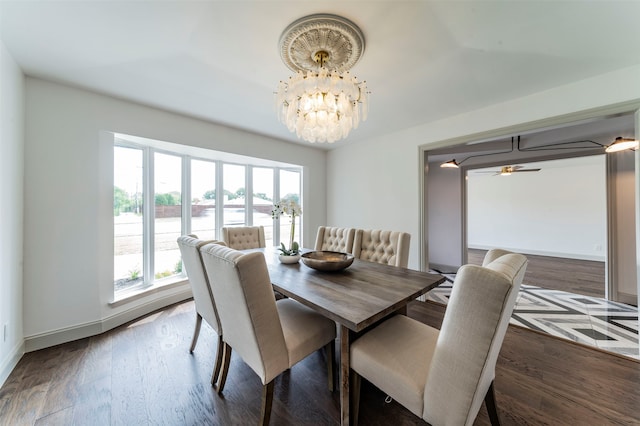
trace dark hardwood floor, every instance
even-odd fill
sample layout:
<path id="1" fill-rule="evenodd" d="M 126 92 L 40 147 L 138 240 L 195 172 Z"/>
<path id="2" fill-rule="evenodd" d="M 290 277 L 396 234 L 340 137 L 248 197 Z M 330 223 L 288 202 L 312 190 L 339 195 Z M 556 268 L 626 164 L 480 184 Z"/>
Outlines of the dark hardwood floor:
<path id="1" fill-rule="evenodd" d="M 97 336 L 25 354 L 0 391 L 0 425 L 241 425 L 258 423 L 260 404 L 261 384 L 257 376 L 237 357 L 233 358 L 223 397 L 219 397 L 209 383 L 213 362 L 214 331 L 204 325 L 194 354 L 188 352 L 195 313 L 193 302 L 184 302 Z M 640 362 L 582 346 L 515 326 L 510 326 L 497 364 L 495 386 L 502 425 L 640 425 Z M 327 391 L 324 354 L 320 351 L 295 366 L 276 380 L 271 425 L 339 425 L 339 394 Z M 385 395 L 365 381 L 362 385 L 361 425 L 411 425 L 424 423 L 395 402 L 385 403 Z M 440 327 L 445 307 L 434 303 L 412 302 L 408 315 L 436 327 Z M 474 424 L 487 426 L 489 422 L 484 406 Z"/>
<path id="2" fill-rule="evenodd" d="M 559 290 L 571 293 L 601 298 L 605 298 L 605 266 L 604 262 L 581 260 L 533 255 L 527 254 L 528 262 L 524 283 L 535 286 L 555 290 Z M 468 249 L 468 262 L 474 264 L 481 264 L 487 250 Z"/>

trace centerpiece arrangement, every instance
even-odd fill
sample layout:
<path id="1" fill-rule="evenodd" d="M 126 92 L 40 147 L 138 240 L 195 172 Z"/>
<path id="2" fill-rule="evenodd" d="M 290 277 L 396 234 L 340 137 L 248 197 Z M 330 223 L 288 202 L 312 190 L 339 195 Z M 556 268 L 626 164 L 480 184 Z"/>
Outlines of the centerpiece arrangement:
<path id="1" fill-rule="evenodd" d="M 294 199 L 283 199 L 274 204 L 272 211 L 272 218 L 278 219 L 283 215 L 289 215 L 291 219 L 291 228 L 289 245 L 288 249 L 282 241 L 281 245 L 278 249 L 281 253 L 279 257 L 280 261 L 284 263 L 295 263 L 299 261 L 301 255 L 298 243 L 294 241 L 295 229 L 295 220 L 296 216 L 301 216 L 302 212 L 300 205 Z"/>

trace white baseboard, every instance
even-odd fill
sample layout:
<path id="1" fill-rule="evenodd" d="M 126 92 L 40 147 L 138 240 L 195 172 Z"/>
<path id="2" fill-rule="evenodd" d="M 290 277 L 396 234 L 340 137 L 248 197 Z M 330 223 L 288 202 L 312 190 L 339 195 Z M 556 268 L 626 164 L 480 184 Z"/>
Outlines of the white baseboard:
<path id="1" fill-rule="evenodd" d="M 192 293 L 189 286 L 185 286 L 185 288 L 177 292 L 153 298 L 147 302 L 136 306 L 100 320 L 30 336 L 25 337 L 24 344 L 24 351 L 29 352 L 88 337 L 100 334 L 133 320 L 170 305 L 176 303 L 186 300 L 192 297 Z"/>
<path id="2" fill-rule="evenodd" d="M 0 365 L 0 387 L 3 385 L 25 352 L 25 343 L 23 339 L 15 346 L 6 358 L 2 362 Z"/>
<path id="3" fill-rule="evenodd" d="M 161 298 L 156 298 L 145 303 L 145 304 L 133 307 L 132 308 L 111 316 L 107 317 L 102 320 L 103 328 L 103 332 L 107 331 L 133 320 L 170 305 L 187 300 L 193 297 L 191 289 L 189 285 L 186 285 L 179 291 L 172 294 L 169 294 Z"/>
<path id="4" fill-rule="evenodd" d="M 523 248 L 507 247 L 501 247 L 503 246 L 497 248 L 499 248 L 517 253 L 552 257 L 572 259 L 603 262 L 607 259 L 604 254 L 600 255 L 593 255 L 569 253 L 557 252 L 541 250 L 536 250 Z M 491 246 L 475 245 L 469 244 L 467 248 L 472 249 L 489 250 L 497 246 Z"/>

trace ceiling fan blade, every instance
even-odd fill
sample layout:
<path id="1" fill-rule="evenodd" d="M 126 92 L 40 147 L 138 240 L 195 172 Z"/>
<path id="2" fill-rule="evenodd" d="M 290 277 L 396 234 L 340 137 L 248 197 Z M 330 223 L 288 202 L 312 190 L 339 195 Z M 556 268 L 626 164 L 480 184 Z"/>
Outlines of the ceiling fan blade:
<path id="1" fill-rule="evenodd" d="M 513 173 L 518 172 L 536 172 L 542 170 L 539 168 L 535 168 L 537 169 L 522 169 L 512 170 Z"/>

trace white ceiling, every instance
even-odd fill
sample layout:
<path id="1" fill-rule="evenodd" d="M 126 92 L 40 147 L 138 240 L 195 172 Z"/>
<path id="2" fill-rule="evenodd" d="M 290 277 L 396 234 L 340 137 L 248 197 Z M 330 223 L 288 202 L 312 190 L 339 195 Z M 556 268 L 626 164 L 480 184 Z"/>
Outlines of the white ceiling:
<path id="1" fill-rule="evenodd" d="M 334 13 L 350 19 L 362 29 L 366 39 L 364 55 L 352 72 L 371 89 L 369 119 L 337 146 L 429 122 L 640 63 L 639 1 L 287 1 L 106 1 L 96 0 L 54 1 L 0 1 L 0 37 L 25 74 L 77 86 L 137 102 L 302 144 L 277 120 L 273 100 L 275 85 L 291 73 L 280 59 L 277 45 L 281 32 L 294 20 L 313 13 Z"/>

